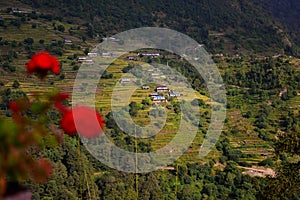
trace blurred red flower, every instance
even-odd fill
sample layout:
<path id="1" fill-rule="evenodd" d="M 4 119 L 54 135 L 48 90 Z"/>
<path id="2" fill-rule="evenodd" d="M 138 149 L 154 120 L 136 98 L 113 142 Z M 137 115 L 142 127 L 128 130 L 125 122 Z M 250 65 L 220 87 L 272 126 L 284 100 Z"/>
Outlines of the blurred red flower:
<path id="1" fill-rule="evenodd" d="M 40 52 L 32 56 L 30 61 L 27 64 L 26 62 L 27 70 L 27 74 L 37 73 L 41 78 L 44 78 L 47 74 L 47 72 L 51 70 L 56 75 L 60 73 L 60 64 L 57 58 L 53 56 L 51 56 L 48 52 L 44 51 L 42 52 Z"/>
<path id="2" fill-rule="evenodd" d="M 63 115 L 60 123 L 61 127 L 68 135 L 72 136 L 76 134 L 77 133 L 81 136 L 88 138 L 94 138 L 99 136 L 103 131 L 104 125 L 104 121 L 100 115 L 99 113 L 98 113 L 94 110 L 88 107 L 83 106 L 79 106 L 72 109 L 73 110 L 67 109 L 62 105 L 60 104 L 56 104 L 56 107 L 61 111 Z"/>
<path id="3" fill-rule="evenodd" d="M 12 111 L 12 115 L 14 119 L 18 122 L 21 122 L 22 117 L 21 117 L 20 113 L 26 110 L 30 105 L 31 104 L 29 100 L 27 99 L 16 99 L 18 100 L 14 100 L 10 102 L 9 102 L 8 106 L 11 111 Z"/>
<path id="4" fill-rule="evenodd" d="M 16 114 L 23 111 L 27 109 L 30 105 L 31 104 L 29 100 L 24 98 L 19 98 L 21 99 L 14 100 L 9 102 L 8 106 L 11 111 L 15 114 Z"/>
<path id="5" fill-rule="evenodd" d="M 6 189 L 6 179 L 4 177 L 0 177 L 0 194 L 4 194 L 4 193 Z"/>
<path id="6" fill-rule="evenodd" d="M 37 182 L 38 183 L 42 183 L 46 182 L 49 177 L 53 174 L 52 168 L 52 164 L 45 158 L 40 158 L 37 162 L 33 163 L 31 175 L 31 178 Z"/>
<path id="7" fill-rule="evenodd" d="M 47 177 L 51 176 L 53 172 L 52 171 L 52 166 L 50 162 L 45 158 L 40 158 L 38 161 L 39 165 L 41 168 L 42 169 L 43 169 Z"/>
<path id="8" fill-rule="evenodd" d="M 11 111 L 14 113 L 12 114 L 17 114 L 21 109 L 19 105 L 16 101 L 11 101 L 8 106 Z"/>

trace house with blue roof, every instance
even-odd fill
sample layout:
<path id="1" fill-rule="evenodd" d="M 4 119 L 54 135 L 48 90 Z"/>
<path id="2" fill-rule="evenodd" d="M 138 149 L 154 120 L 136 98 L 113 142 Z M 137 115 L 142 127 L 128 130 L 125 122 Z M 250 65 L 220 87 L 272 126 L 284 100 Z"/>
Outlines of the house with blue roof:
<path id="1" fill-rule="evenodd" d="M 159 103 L 166 102 L 166 98 L 163 96 L 157 95 L 159 96 L 154 96 L 153 99 L 153 103 Z"/>

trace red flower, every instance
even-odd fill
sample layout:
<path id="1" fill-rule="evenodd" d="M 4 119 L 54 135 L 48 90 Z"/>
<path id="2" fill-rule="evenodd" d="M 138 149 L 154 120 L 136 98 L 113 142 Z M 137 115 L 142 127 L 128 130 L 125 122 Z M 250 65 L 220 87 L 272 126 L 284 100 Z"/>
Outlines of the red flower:
<path id="1" fill-rule="evenodd" d="M 19 105 L 16 101 L 11 101 L 8 106 L 11 111 L 14 113 L 12 114 L 17 114 L 21 109 Z"/>
<path id="2" fill-rule="evenodd" d="M 57 109 L 63 114 L 67 113 L 67 112 L 71 110 L 69 109 L 60 102 L 55 102 L 54 105 L 56 108 Z"/>
<path id="3" fill-rule="evenodd" d="M 11 111 L 12 111 L 13 117 L 15 119 L 19 121 L 20 123 L 21 118 L 19 117 L 21 117 L 20 113 L 26 110 L 30 105 L 30 103 L 28 99 L 16 99 L 18 100 L 11 101 L 8 106 Z"/>
<path id="4" fill-rule="evenodd" d="M 62 119 L 60 124 L 62 129 L 69 135 L 72 136 L 76 134 L 77 133 L 81 136 L 88 138 L 93 138 L 97 137 L 102 133 L 104 125 L 104 121 L 100 115 L 99 113 L 98 113 L 94 110 L 90 108 L 82 106 L 76 107 L 71 110 L 64 108 L 60 103 L 59 107 L 56 103 L 56 107 L 63 113 Z"/>
<path id="5" fill-rule="evenodd" d="M 42 51 L 44 52 L 40 52 L 32 56 L 30 61 L 27 64 L 26 62 L 27 70 L 27 74 L 31 74 L 35 72 L 42 78 L 44 78 L 47 74 L 47 72 L 51 70 L 56 75 L 60 73 L 60 64 L 57 58 L 53 56 L 51 56 L 48 52 Z"/>
<path id="6" fill-rule="evenodd" d="M 74 121 L 73 114 L 71 111 L 66 111 L 63 115 L 60 123 L 61 127 L 65 132 L 66 133 L 70 136 L 72 136 L 76 134 L 77 132 Z"/>
<path id="7" fill-rule="evenodd" d="M 31 171 L 31 177 L 34 181 L 38 183 L 42 183 L 46 182 L 49 177 L 53 174 L 52 168 L 52 164 L 45 158 L 40 158 L 37 162 L 33 163 L 33 165 Z"/>

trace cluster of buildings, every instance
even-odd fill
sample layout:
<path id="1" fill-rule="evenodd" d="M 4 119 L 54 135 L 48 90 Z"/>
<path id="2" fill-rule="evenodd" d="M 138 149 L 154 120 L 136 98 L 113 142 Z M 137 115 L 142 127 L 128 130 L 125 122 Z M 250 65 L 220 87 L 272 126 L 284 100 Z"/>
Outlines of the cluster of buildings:
<path id="1" fill-rule="evenodd" d="M 117 57 L 117 54 L 106 52 L 99 54 L 95 52 L 91 52 L 87 54 L 87 57 L 78 57 L 78 60 L 76 60 L 80 63 L 93 63 L 92 57 L 93 58 L 100 56 L 103 57 Z M 65 42 L 66 44 L 66 39 Z M 67 42 L 69 42 L 68 40 Z"/>
<path id="2" fill-rule="evenodd" d="M 141 56 L 153 57 L 151 58 L 156 57 L 160 56 L 159 52 L 140 52 L 136 55 Z"/>
<path id="3" fill-rule="evenodd" d="M 86 55 L 89 57 L 78 57 L 78 62 L 81 63 L 88 63 L 92 64 L 93 62 L 92 58 L 97 57 L 98 54 L 95 52 L 91 52 Z"/>
<path id="4" fill-rule="evenodd" d="M 138 58 L 139 57 L 143 57 L 143 56 L 151 58 L 154 58 L 160 56 L 160 53 L 158 52 L 141 52 L 137 53 Z M 134 56 L 127 56 L 126 59 L 129 60 L 134 61 L 138 59 Z"/>
<path id="5" fill-rule="evenodd" d="M 81 63 L 93 63 L 93 60 L 89 58 L 85 57 L 78 57 L 78 62 Z"/>
<path id="6" fill-rule="evenodd" d="M 13 8 L 11 12 L 13 13 L 17 13 L 28 14 L 29 12 L 29 10 L 22 9 L 16 8 L 14 8 L 14 10 Z"/>
<path id="7" fill-rule="evenodd" d="M 166 96 L 173 97 L 179 97 L 183 95 L 179 93 L 171 91 L 168 87 L 163 85 L 160 85 L 155 88 L 155 91 L 148 95 L 152 98 L 153 103 L 157 104 L 158 103 L 163 103 L 167 102 Z M 145 90 L 149 90 L 150 88 L 150 87 L 145 85 L 141 87 L 143 88 L 141 89 Z M 166 94 L 167 92 L 167 96 Z"/>

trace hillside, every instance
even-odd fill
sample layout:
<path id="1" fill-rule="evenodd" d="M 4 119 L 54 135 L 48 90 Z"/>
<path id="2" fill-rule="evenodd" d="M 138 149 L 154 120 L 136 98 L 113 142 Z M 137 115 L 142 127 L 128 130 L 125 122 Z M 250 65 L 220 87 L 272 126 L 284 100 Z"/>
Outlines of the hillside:
<path id="1" fill-rule="evenodd" d="M 300 42 L 298 35 L 299 37 L 300 29 L 300 25 L 299 21 L 300 15 L 300 1 L 298 0 L 281 0 L 277 1 L 267 1 L 267 5 L 270 9 L 273 15 L 281 21 L 284 27 L 288 28 L 288 30 L 292 33 L 292 37 L 299 46 Z"/>
<path id="2" fill-rule="evenodd" d="M 272 12 L 274 16 L 282 20 L 286 25 L 296 29 L 298 32 L 300 28 L 299 21 L 296 19 L 299 19 L 300 7 L 300 1 L 298 0 L 279 0 L 277 1 L 267 1 L 267 5 L 270 6 Z"/>
<path id="3" fill-rule="evenodd" d="M 299 138 L 300 124 L 300 60 L 294 57 L 297 49 L 296 30 L 297 22 L 285 14 L 276 15 L 277 9 L 286 10 L 281 4 L 274 4 L 272 11 L 268 3 L 250 2 L 244 0 L 224 1 L 220 0 L 198 1 L 125 1 L 72 0 L 68 1 L 58 0 L 43 1 L 13 0 L 0 2 L 0 108 L 0 116 L 11 118 L 12 113 L 8 108 L 8 102 L 22 96 L 30 96 L 34 92 L 44 93 L 46 89 L 58 88 L 65 92 L 71 93 L 77 71 L 82 65 L 79 57 L 88 57 L 88 52 L 105 37 L 132 28 L 147 26 L 155 26 L 168 27 L 185 33 L 205 45 L 218 67 L 227 91 L 227 116 L 222 134 L 213 150 L 201 160 L 198 153 L 210 122 L 210 96 L 202 79 L 184 59 L 158 49 L 158 57 L 138 56 L 135 51 L 119 58 L 108 67 L 98 85 L 96 96 L 96 109 L 105 117 L 106 125 L 105 133 L 118 147 L 133 152 L 147 152 L 159 149 L 169 143 L 176 134 L 181 113 L 177 100 L 165 94 L 167 101 L 159 105 L 168 113 L 166 124 L 159 133 L 148 139 L 136 139 L 123 132 L 116 124 L 110 109 L 112 91 L 121 77 L 126 75 L 129 69 L 142 69 L 142 64 L 161 64 L 170 66 L 186 77 L 194 90 L 200 103 L 199 110 L 200 115 L 198 132 L 187 152 L 171 165 L 150 173 L 137 174 L 120 172 L 108 167 L 97 160 L 86 150 L 76 137 L 65 137 L 62 146 L 54 149 L 45 149 L 37 156 L 44 156 L 53 162 L 54 176 L 45 184 L 36 184 L 29 181 L 22 184 L 33 190 L 33 199 L 146 199 L 239 199 L 299 199 L 299 177 L 295 169 L 299 168 L 299 155 L 293 156 L 289 147 L 278 148 L 277 137 L 294 134 Z M 60 76 L 49 75 L 42 84 L 35 76 L 27 76 L 25 72 L 25 64 L 32 54 L 45 50 L 58 57 L 62 67 Z M 136 124 L 144 125 L 149 122 L 149 110 L 154 100 L 148 96 L 156 89 L 157 83 L 150 83 L 148 89 L 139 88 L 133 93 L 129 104 L 131 117 Z M 59 127 L 57 113 L 51 112 L 51 122 L 55 127 Z M 119 163 L 125 166 L 133 161 L 123 156 Z M 158 70 L 148 75 L 158 74 L 163 79 L 162 71 Z M 162 111 L 158 110 L 152 116 L 159 117 Z M 277 175 L 277 179 L 266 178 L 267 175 Z M 284 171 L 283 175 L 276 173 L 280 170 Z M 289 166 L 282 170 L 281 165 Z M 297 12 L 293 11 L 293 16 L 297 16 Z M 127 56 L 134 57 L 130 61 Z M 266 193 L 272 197 L 266 198 Z"/>
<path id="4" fill-rule="evenodd" d="M 22 4 L 17 4 L 31 7 L 33 10 L 54 16 L 59 16 L 72 23 L 88 24 L 90 38 L 98 34 L 102 37 L 106 36 L 133 28 L 148 26 L 154 26 L 167 27 L 187 34 L 198 41 L 200 43 L 204 43 L 211 53 L 218 53 L 222 52 L 232 54 L 239 53 L 268 55 L 279 54 L 297 55 L 297 49 L 299 49 L 299 44 L 296 36 L 297 32 L 292 31 L 297 24 L 297 4 L 293 3 L 283 7 L 280 2 L 270 5 L 266 2 L 256 1 L 237 0 L 231 1 L 215 0 L 187 1 L 153 1 L 151 2 L 143 0 L 139 1 L 102 1 L 94 0 L 82 1 L 78 0 L 64 1 L 51 0 L 49 1 L 36 0 L 32 1 L 22 0 Z M 15 7 L 12 1 L 11 7 Z M 293 23 L 289 23 L 292 19 Z"/>

